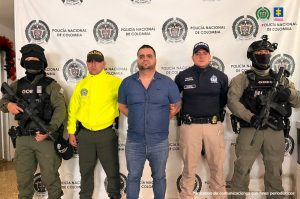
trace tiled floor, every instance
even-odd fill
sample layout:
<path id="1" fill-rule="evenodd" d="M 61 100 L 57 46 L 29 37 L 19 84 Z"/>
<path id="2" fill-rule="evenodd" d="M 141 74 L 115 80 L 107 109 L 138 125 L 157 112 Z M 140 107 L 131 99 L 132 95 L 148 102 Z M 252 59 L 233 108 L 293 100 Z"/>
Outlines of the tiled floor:
<path id="1" fill-rule="evenodd" d="M 14 165 L 12 162 L 2 162 L 1 160 L 0 165 L 0 198 L 3 199 L 17 199 L 17 193 L 18 195 L 16 180 L 16 175 Z"/>

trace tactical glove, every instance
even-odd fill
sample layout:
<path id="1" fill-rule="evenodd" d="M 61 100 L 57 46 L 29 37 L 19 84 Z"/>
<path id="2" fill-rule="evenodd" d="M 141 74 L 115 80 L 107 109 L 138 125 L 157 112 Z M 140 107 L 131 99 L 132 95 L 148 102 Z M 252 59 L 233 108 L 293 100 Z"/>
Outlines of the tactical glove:
<path id="1" fill-rule="evenodd" d="M 291 94 L 291 92 L 289 88 L 284 88 L 280 87 L 276 93 L 274 97 L 274 102 L 287 102 L 289 98 L 289 97 Z"/>
<path id="2" fill-rule="evenodd" d="M 253 127 L 257 129 L 260 127 L 261 121 L 261 120 L 258 116 L 254 115 L 251 117 L 250 123 L 251 127 Z"/>

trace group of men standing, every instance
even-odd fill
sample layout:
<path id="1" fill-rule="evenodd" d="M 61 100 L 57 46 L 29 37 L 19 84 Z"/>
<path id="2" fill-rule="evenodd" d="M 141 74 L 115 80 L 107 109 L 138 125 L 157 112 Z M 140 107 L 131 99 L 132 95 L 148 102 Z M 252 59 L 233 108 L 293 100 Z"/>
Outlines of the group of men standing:
<path id="1" fill-rule="evenodd" d="M 209 166 L 210 176 L 209 185 L 212 192 L 221 193 L 212 197 L 219 199 L 228 198 L 245 198 L 245 195 L 234 195 L 235 192 L 248 192 L 250 170 L 260 151 L 265 165 L 265 191 L 270 192 L 282 192 L 281 172 L 284 153 L 284 132 L 292 107 L 300 107 L 300 94 L 286 76 L 270 70 L 270 53 L 277 49 L 277 44 L 271 44 L 265 36 L 261 40 L 253 42 L 248 48 L 247 56 L 252 62 L 251 69 L 234 77 L 228 86 L 228 76 L 210 65 L 211 56 L 208 44 L 201 42 L 195 44 L 192 54 L 193 66 L 181 72 L 175 77 L 175 81 L 156 71 L 156 51 L 149 45 L 142 45 L 137 52 L 138 72 L 122 80 L 105 72 L 106 63 L 103 54 L 95 49 L 87 54 L 87 66 L 89 74 L 77 83 L 70 100 L 68 108 L 68 123 L 67 128 L 70 144 L 78 149 L 81 180 L 81 189 L 79 194 L 81 199 L 92 199 L 94 187 L 94 168 L 99 159 L 109 181 L 107 187 L 108 196 L 113 199 L 121 199 L 118 150 L 118 136 L 113 126 L 120 112 L 128 118 L 128 130 L 125 151 L 128 174 L 126 195 L 127 199 L 139 199 L 140 182 L 146 160 L 149 161 L 153 183 L 154 199 L 164 199 L 166 190 L 166 167 L 169 151 L 168 135 L 169 131 L 169 120 L 176 115 L 180 126 L 179 140 L 180 152 L 183 161 L 182 182 L 182 190 L 179 195 L 183 199 L 194 199 L 193 191 L 198 164 L 201 156 L 201 150 L 205 148 L 205 157 Z M 16 168 L 20 199 L 33 198 L 33 176 L 38 162 L 41 170 L 42 179 L 48 191 L 49 198 L 54 199 L 60 198 L 63 194 L 61 189 L 58 171 L 61 161 L 55 151 L 49 136 L 36 127 L 35 123 L 30 120 L 22 124 L 16 145 Z M 28 44 L 21 48 L 21 64 L 26 70 L 26 76 L 11 85 L 16 94 L 25 99 L 37 103 L 42 120 L 53 133 L 59 128 L 66 116 L 66 105 L 59 85 L 52 79 L 45 76 L 47 62 L 42 48 L 35 44 Z M 225 151 L 224 136 L 224 122 L 226 104 L 232 113 L 232 117 L 241 125 L 236 144 L 236 158 L 232 182 L 231 194 L 226 190 L 224 172 Z M 23 108 L 5 95 L 0 102 L 0 110 L 16 115 L 16 120 L 22 121 Z M 272 98 L 265 115 L 260 112 L 266 105 L 266 95 Z M 47 106 L 50 106 L 50 117 L 44 118 Z M 279 195 L 266 198 L 284 198 Z M 31 88 L 32 92 L 22 92 Z"/>

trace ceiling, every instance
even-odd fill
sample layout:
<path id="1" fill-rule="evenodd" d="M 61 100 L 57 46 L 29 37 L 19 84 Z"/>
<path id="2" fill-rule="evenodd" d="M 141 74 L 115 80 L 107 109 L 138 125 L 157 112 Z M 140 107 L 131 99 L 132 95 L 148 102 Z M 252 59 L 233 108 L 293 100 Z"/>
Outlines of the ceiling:
<path id="1" fill-rule="evenodd" d="M 12 30 L 14 29 L 14 0 L 0 0 L 0 10 L 1 8 L 0 15 L 0 24 L 7 27 L 8 28 Z"/>

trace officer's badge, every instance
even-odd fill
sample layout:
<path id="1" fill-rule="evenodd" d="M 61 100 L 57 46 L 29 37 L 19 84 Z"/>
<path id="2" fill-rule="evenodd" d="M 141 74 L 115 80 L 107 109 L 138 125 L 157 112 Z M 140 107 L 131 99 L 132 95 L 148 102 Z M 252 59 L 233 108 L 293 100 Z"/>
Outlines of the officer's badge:
<path id="1" fill-rule="evenodd" d="M 85 88 L 83 88 L 82 90 L 81 88 L 80 94 L 81 92 L 81 96 L 87 96 L 88 92 L 89 91 Z"/>
<path id="2" fill-rule="evenodd" d="M 212 75 L 210 79 L 211 83 L 218 83 L 218 78 L 214 75 Z"/>
<path id="3" fill-rule="evenodd" d="M 185 77 L 185 80 L 183 81 L 194 81 L 194 78 L 192 77 Z"/>

